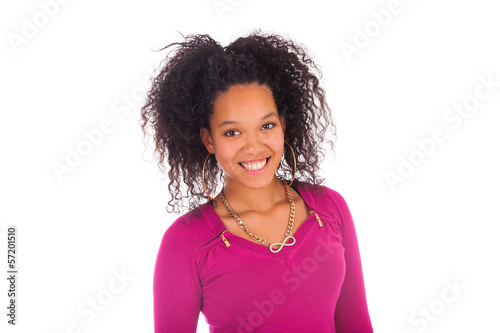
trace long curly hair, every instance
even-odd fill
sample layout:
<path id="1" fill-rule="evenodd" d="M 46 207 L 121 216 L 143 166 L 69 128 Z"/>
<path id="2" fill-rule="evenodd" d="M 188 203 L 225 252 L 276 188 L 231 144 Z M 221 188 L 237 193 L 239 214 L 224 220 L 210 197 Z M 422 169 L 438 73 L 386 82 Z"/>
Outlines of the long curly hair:
<path id="1" fill-rule="evenodd" d="M 321 72 L 302 46 L 279 35 L 262 33 L 259 28 L 245 37 L 238 38 L 224 48 L 207 34 L 183 36 L 184 41 L 169 44 L 158 51 L 173 47 L 157 69 L 144 105 L 141 109 L 141 127 L 145 137 L 151 127 L 160 170 L 165 173 L 164 161 L 167 157 L 170 199 L 166 208 L 168 212 L 179 212 L 179 208 L 193 209 L 208 199 L 202 183 L 202 168 L 208 153 L 201 139 L 200 128 L 210 129 L 209 123 L 214 111 L 214 100 L 233 85 L 255 83 L 268 86 L 271 90 L 280 116 L 284 117 L 286 124 L 285 139 L 294 149 L 296 160 L 296 181 L 319 185 L 325 181 L 318 175 L 320 164 L 325 156 L 325 149 L 320 146 L 326 141 L 334 152 L 334 142 L 326 138 L 325 133 L 329 128 L 336 138 L 336 130 L 324 92 L 319 83 Z M 213 190 L 223 178 L 214 156 L 210 155 L 205 167 L 205 185 Z M 293 172 L 293 155 L 285 143 L 285 153 L 278 169 L 283 178 L 290 180 Z"/>

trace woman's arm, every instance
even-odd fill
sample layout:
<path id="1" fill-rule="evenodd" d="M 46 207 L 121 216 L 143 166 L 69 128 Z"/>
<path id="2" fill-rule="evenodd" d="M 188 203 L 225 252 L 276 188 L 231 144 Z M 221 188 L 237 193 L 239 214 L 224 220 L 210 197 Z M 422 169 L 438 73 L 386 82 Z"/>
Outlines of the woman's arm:
<path id="1" fill-rule="evenodd" d="M 368 310 L 360 255 L 356 233 L 352 217 L 349 209 L 343 197 L 337 192 L 332 190 L 333 198 L 340 209 L 343 235 L 342 240 L 342 244 L 345 250 L 344 255 L 346 268 L 345 277 L 337 303 L 334 320 L 337 333 L 369 333 L 373 332 Z"/>
<path id="2" fill-rule="evenodd" d="M 196 268 L 196 250 L 191 233 L 186 225 L 181 222 L 180 217 L 168 228 L 163 237 L 156 260 L 153 285 L 154 307 L 154 321 L 155 333 L 173 332 L 178 333 L 192 333 L 196 331 L 201 305 L 202 292 Z"/>

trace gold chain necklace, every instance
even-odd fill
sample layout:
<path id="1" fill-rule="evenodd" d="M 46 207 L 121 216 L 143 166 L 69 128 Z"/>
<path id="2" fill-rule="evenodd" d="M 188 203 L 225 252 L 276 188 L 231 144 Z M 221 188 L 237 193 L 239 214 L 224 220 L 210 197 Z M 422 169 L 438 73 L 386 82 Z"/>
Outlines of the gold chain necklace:
<path id="1" fill-rule="evenodd" d="M 266 239 L 256 235 L 251 232 L 250 230 L 243 222 L 233 211 L 226 199 L 222 190 L 219 196 L 223 204 L 233 218 L 240 227 L 245 231 L 255 240 L 261 244 L 269 247 L 270 251 L 273 253 L 279 253 L 284 246 L 291 246 L 295 244 L 296 240 L 291 234 L 293 226 L 295 213 L 295 204 L 291 195 L 288 187 L 285 185 L 285 191 L 286 197 L 290 205 L 290 212 L 288 225 L 284 240 L 281 242 L 269 244 Z M 288 243 L 291 238 L 292 242 Z M 278 246 L 277 250 L 273 249 Z M 282 183 L 284 181 L 280 180 Z"/>

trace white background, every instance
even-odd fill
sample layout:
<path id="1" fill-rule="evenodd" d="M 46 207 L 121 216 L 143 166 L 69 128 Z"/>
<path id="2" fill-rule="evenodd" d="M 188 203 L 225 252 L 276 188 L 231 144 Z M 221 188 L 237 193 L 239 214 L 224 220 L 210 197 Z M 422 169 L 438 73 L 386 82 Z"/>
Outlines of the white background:
<path id="1" fill-rule="evenodd" d="M 2 276 L 6 275 L 6 225 L 18 226 L 18 326 L 7 325 L 7 280 L 0 282 L 1 332 L 153 332 L 152 278 L 156 256 L 162 235 L 176 216 L 165 211 L 169 195 L 150 148 L 144 143 L 139 124 L 140 107 L 149 75 L 167 53 L 151 51 L 181 39 L 181 34 L 207 33 L 224 45 L 259 26 L 266 32 L 282 33 L 304 44 L 323 71 L 323 83 L 336 122 L 338 137 L 336 155 L 330 154 L 323 167 L 326 184 L 343 195 L 352 211 L 360 245 L 369 310 L 375 332 L 498 332 L 499 295 L 499 197 L 500 49 L 498 9 L 490 0 L 459 1 L 401 0 L 395 13 L 381 26 L 372 14 L 390 8 L 390 1 L 277 1 L 224 0 L 218 1 L 68 1 L 64 4 L 46 0 L 3 2 L 0 9 L 1 35 L 1 184 L 0 239 Z M 476 87 L 485 97 L 461 123 L 446 121 L 443 117 L 454 104 L 473 103 Z M 53 165 L 67 165 L 68 152 L 85 146 L 91 150 L 79 162 L 58 175 Z M 384 175 L 403 170 L 401 159 L 411 159 L 417 164 L 391 188 Z M 427 156 L 415 142 L 429 140 L 434 129 L 441 129 L 447 139 L 427 147 Z M 107 121 L 102 139 L 90 145 L 85 133 L 97 130 Z M 356 53 L 346 57 L 340 45 L 358 46 Z M 480 76 L 496 82 L 490 91 L 481 86 Z M 367 28 L 370 34 L 363 45 L 359 32 Z M 129 279 L 118 283 L 113 276 L 124 273 Z M 89 306 L 91 298 L 98 298 L 98 311 Z M 209 331 L 200 314 L 200 333 Z M 464 288 L 451 292 L 446 281 Z M 228 6 L 224 12 L 216 11 L 215 4 Z M 427 308 L 433 319 L 418 315 Z"/>

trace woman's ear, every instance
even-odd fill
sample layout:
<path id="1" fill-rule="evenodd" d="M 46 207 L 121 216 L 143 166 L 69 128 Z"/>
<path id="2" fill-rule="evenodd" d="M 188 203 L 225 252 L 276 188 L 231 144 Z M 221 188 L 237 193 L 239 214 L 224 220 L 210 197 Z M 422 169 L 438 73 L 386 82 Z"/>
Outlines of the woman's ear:
<path id="1" fill-rule="evenodd" d="M 208 129 L 206 128 L 202 128 L 201 127 L 200 132 L 201 139 L 206 148 L 210 153 L 214 153 L 214 147 L 211 135 Z"/>
<path id="2" fill-rule="evenodd" d="M 284 135 L 285 133 L 286 127 L 286 123 L 284 117 L 285 116 L 280 116 L 280 120 L 283 133 Z"/>

